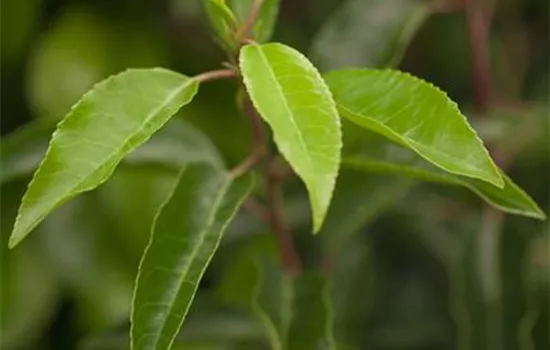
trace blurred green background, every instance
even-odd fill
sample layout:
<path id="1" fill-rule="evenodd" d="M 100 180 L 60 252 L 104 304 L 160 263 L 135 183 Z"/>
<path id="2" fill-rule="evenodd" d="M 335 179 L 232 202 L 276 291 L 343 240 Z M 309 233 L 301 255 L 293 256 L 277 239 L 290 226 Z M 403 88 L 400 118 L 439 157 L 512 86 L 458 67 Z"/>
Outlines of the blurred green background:
<path id="1" fill-rule="evenodd" d="M 15 349 L 128 349 L 127 331 L 133 281 L 155 211 L 169 190 L 176 172 L 163 166 L 124 162 L 105 185 L 62 206 L 16 249 L 8 252 L 6 244 L 20 200 L 38 159 L 43 155 L 51 130 L 83 93 L 106 77 L 129 67 L 163 66 L 190 75 L 217 68 L 224 57 L 212 39 L 199 0 L 1 0 L 1 174 L 0 299 L 1 349 Z M 312 265 L 323 246 L 333 251 L 333 295 L 336 335 L 340 349 L 491 349 L 550 349 L 549 294 L 549 223 L 496 214 L 465 190 L 420 183 L 394 175 L 347 172 L 342 173 L 329 219 L 321 237 L 310 238 L 306 193 L 297 179 L 287 184 L 285 205 L 302 255 Z M 345 66 L 396 67 L 419 76 L 442 88 L 459 104 L 499 162 L 506 162 L 507 172 L 548 214 L 550 186 L 549 84 L 550 72 L 550 10 L 548 0 L 488 0 L 486 5 L 493 8 L 488 44 L 496 100 L 487 111 L 476 108 L 472 85 L 466 16 L 457 1 L 389 0 L 283 0 L 274 38 L 307 53 L 322 71 Z M 266 349 L 265 335 L 245 300 L 251 281 L 250 252 L 274 253 L 269 231 L 249 213 L 242 212 L 231 227 L 208 271 L 176 347 L 183 349 Z M 228 167 L 234 165 L 249 152 L 249 127 L 235 106 L 236 83 L 223 81 L 205 85 L 192 105 L 175 118 L 188 121 L 216 145 Z M 180 143 L 165 145 L 172 154 L 180 153 Z"/>

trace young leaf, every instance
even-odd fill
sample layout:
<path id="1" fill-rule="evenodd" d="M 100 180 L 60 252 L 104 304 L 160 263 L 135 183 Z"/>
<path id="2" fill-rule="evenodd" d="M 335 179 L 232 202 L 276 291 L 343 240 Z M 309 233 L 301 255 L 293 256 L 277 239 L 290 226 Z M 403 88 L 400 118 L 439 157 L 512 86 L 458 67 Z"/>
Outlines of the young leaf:
<path id="1" fill-rule="evenodd" d="M 250 175 L 234 180 L 226 173 L 208 163 L 191 163 L 184 168 L 170 197 L 160 210 L 155 220 L 150 243 L 145 251 L 139 269 L 133 304 L 131 337 L 133 350 L 154 350 L 169 349 L 181 327 L 195 294 L 200 280 L 218 246 L 224 231 L 244 199 L 251 190 L 252 180 Z"/>
<path id="2" fill-rule="evenodd" d="M 258 282 L 253 301 L 253 308 L 264 324 L 271 345 L 274 350 L 335 349 L 332 326 L 333 317 L 330 302 L 328 283 L 325 278 L 313 272 L 304 272 L 298 276 L 287 276 L 272 260 L 265 260 L 258 267 Z"/>
<path id="3" fill-rule="evenodd" d="M 267 41 L 271 38 L 273 30 L 275 26 L 278 14 L 280 0 L 229 0 L 229 5 L 233 10 L 241 26 L 245 24 L 249 17 L 255 2 L 262 1 L 257 17 L 252 30 L 253 39 L 257 42 L 262 43 Z"/>
<path id="4" fill-rule="evenodd" d="M 238 44 L 236 40 L 235 34 L 238 26 L 237 21 L 233 13 L 227 5 L 226 5 L 224 0 L 205 0 L 204 4 L 207 16 L 213 29 L 219 38 L 222 46 L 223 47 L 230 52 L 234 51 Z"/>
<path id="5" fill-rule="evenodd" d="M 108 79 L 97 85 L 80 100 L 71 110 L 67 117 L 58 126 L 52 137 L 46 156 L 35 174 L 23 199 L 9 244 L 13 247 L 44 219 L 47 214 L 63 203 L 80 193 L 91 190 L 107 180 L 117 165 L 124 156 L 143 143 L 156 131 L 163 126 L 178 109 L 191 101 L 197 90 L 198 85 L 197 81 L 171 71 L 157 68 L 129 70 Z"/>
<path id="6" fill-rule="evenodd" d="M 343 158 L 342 166 L 347 169 L 354 169 L 358 171 L 364 171 L 382 173 L 395 173 L 409 176 L 427 181 L 450 185 L 466 187 L 488 203 L 496 208 L 509 213 L 540 219 L 544 219 L 545 215 L 535 202 L 509 178 L 501 172 L 504 183 L 504 188 L 498 188 L 486 182 L 476 179 L 450 174 L 415 156 L 412 151 L 389 142 L 376 134 L 368 132 L 364 132 L 362 140 L 363 144 L 355 149 L 346 151 L 352 154 Z"/>
<path id="7" fill-rule="evenodd" d="M 329 70 L 353 66 L 384 67 L 393 67 L 399 62 L 413 36 L 428 17 L 431 11 L 431 3 L 426 1 L 404 0 L 351 0 L 345 2 L 327 21 L 322 27 L 314 39 L 311 51 L 312 60 L 320 70 Z"/>
<path id="8" fill-rule="evenodd" d="M 479 179 L 490 183 L 500 188 L 504 187 L 504 182 L 499 171 L 478 137 L 458 108 L 444 93 L 432 85 L 400 71 L 383 70 L 351 69 L 329 72 L 325 78 L 330 87 L 339 110 L 342 116 L 363 127 L 378 133 L 401 145 L 411 149 L 430 162 L 451 173 Z"/>
<path id="9" fill-rule="evenodd" d="M 312 207 L 314 232 L 318 232 L 322 224 L 329 206 L 339 167 L 342 138 L 338 114 L 330 92 L 318 72 L 304 56 L 295 50 L 282 44 L 271 43 L 262 45 L 250 44 L 242 48 L 240 56 L 241 70 L 247 90 L 257 110 L 273 130 L 275 141 L 280 151 L 304 182 L 308 190 Z"/>

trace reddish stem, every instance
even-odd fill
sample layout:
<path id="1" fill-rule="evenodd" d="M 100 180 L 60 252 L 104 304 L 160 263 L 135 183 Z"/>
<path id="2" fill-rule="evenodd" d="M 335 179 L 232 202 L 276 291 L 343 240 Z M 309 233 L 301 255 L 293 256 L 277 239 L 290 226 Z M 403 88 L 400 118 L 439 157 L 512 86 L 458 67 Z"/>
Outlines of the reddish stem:
<path id="1" fill-rule="evenodd" d="M 493 89 L 491 81 L 491 72 L 488 17 L 482 6 L 482 2 L 475 0 L 462 0 L 465 8 L 469 40 L 471 63 L 471 71 L 476 105 L 482 111 L 486 111 L 493 103 Z"/>
<path id="2" fill-rule="evenodd" d="M 200 82 L 204 82 L 209 81 L 230 78 L 235 77 L 237 76 L 237 72 L 235 70 L 231 69 L 222 69 L 218 70 L 215 70 L 202 73 L 194 77 L 194 79 Z"/>

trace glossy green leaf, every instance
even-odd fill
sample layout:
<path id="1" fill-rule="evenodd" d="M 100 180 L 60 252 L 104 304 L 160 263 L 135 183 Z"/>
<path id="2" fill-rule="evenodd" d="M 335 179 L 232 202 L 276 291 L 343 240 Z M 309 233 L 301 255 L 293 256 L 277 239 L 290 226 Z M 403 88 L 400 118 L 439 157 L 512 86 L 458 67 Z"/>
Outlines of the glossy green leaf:
<path id="1" fill-rule="evenodd" d="M 381 137 L 371 133 L 365 133 L 363 140 L 363 150 L 350 151 L 351 155 L 343 157 L 342 167 L 371 172 L 401 174 L 427 181 L 450 185 L 462 186 L 467 188 L 491 205 L 500 210 L 513 214 L 540 219 L 545 219 L 545 214 L 532 199 L 507 176 L 501 172 L 504 183 L 504 188 L 498 188 L 486 182 L 476 179 L 450 174 L 415 156 L 412 151 L 389 142 Z"/>
<path id="2" fill-rule="evenodd" d="M 319 231 L 329 206 L 339 166 L 342 143 L 339 118 L 329 90 L 317 71 L 307 59 L 296 50 L 278 43 L 272 43 L 263 45 L 251 44 L 242 48 L 240 56 L 241 71 L 249 94 L 257 110 L 273 130 L 275 141 L 280 151 L 303 181 L 308 190 L 312 207 L 314 233 Z"/>
<path id="3" fill-rule="evenodd" d="M 132 349 L 137 350 L 169 349 L 179 331 L 195 295 L 200 280 L 218 246 L 224 231 L 240 205 L 251 189 L 252 181 L 250 176 L 233 179 L 225 172 L 207 163 L 191 163 L 184 168 L 170 197 L 162 207 L 155 220 L 151 240 L 144 254 L 139 270 L 133 304 L 131 337 L 132 335 Z"/>
<path id="4" fill-rule="evenodd" d="M 280 0 L 228 0 L 229 5 L 234 12 L 241 26 L 245 24 L 248 19 L 255 2 L 262 1 L 255 24 L 252 29 L 252 38 L 257 42 L 262 43 L 267 41 L 271 38 L 276 22 L 278 14 Z"/>
<path id="5" fill-rule="evenodd" d="M 201 160 L 210 162 L 223 167 L 223 161 L 213 143 L 199 130 L 183 119 L 174 118 L 155 134 L 145 143 L 123 159 L 123 164 L 134 165 L 155 165 L 179 171 L 182 166 L 189 162 Z M 31 122 L 3 138 L 0 142 L 1 151 L 0 156 L 0 185 L 31 175 L 39 165 L 48 147 L 48 143 L 52 133 L 55 129 L 55 125 L 38 120 Z"/>
<path id="6" fill-rule="evenodd" d="M 276 350 L 335 349 L 333 334 L 333 317 L 330 303 L 329 286 L 327 280 L 317 273 L 308 271 L 302 273 L 298 276 L 290 276 L 281 271 L 279 267 L 271 260 L 265 260 L 259 265 L 258 283 L 253 301 L 253 308 L 263 323 L 272 349 Z"/>
<path id="7" fill-rule="evenodd" d="M 397 143 L 413 150 L 422 157 L 448 172 L 482 180 L 502 188 L 504 181 L 498 169 L 491 159 L 483 144 L 456 105 L 440 90 L 428 83 L 405 73 L 388 70 L 359 70 L 351 69 L 330 72 L 325 77 L 333 94 L 341 115 L 360 126 L 378 133 Z"/>
<path id="8" fill-rule="evenodd" d="M 156 131 L 160 128 L 184 105 L 190 102 L 197 90 L 198 84 L 195 80 L 167 70 L 157 68 L 129 70 L 108 79 L 97 85 L 74 106 L 64 121 L 60 123 L 51 140 L 49 148 L 43 161 L 35 174 L 23 199 L 9 245 L 14 246 L 42 221 L 44 217 L 58 206 L 80 193 L 93 189 L 108 179 L 117 165 L 124 156 L 143 143 Z"/>
<path id="9" fill-rule="evenodd" d="M 406 0 L 351 0 L 345 2 L 327 21 L 321 28 L 313 41 L 311 52 L 312 61 L 322 70 L 328 70 L 353 66 L 358 67 L 366 66 L 376 68 L 395 66 L 401 59 L 410 41 L 417 30 L 429 16 L 432 4 L 428 1 Z"/>
<path id="10" fill-rule="evenodd" d="M 213 29 L 217 35 L 223 47 L 231 52 L 236 48 L 237 42 L 235 35 L 238 28 L 237 20 L 229 7 L 225 4 L 225 0 L 207 0 L 203 1 L 207 16 Z"/>

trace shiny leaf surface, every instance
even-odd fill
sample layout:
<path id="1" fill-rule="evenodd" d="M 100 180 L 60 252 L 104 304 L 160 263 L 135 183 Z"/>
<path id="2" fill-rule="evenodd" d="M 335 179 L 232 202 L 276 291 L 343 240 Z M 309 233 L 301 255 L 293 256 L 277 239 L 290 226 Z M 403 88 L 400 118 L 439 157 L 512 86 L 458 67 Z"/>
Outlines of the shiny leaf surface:
<path id="1" fill-rule="evenodd" d="M 250 175 L 233 180 L 227 173 L 207 163 L 191 163 L 184 168 L 170 197 L 161 208 L 154 222 L 151 241 L 146 249 L 139 269 L 132 313 L 132 349 L 139 350 L 168 349 L 178 333 L 192 302 L 200 280 L 219 244 L 224 231 L 242 202 L 252 188 L 252 180 Z"/>
<path id="2" fill-rule="evenodd" d="M 341 115 L 360 126 L 380 134 L 399 144 L 412 150 L 422 157 L 448 172 L 482 180 L 501 188 L 504 184 L 501 174 L 491 159 L 487 150 L 455 103 L 448 98 L 445 93 L 429 83 L 402 72 L 389 70 L 368 70 L 350 69 L 330 72 L 325 77 L 331 89 Z"/>
<path id="3" fill-rule="evenodd" d="M 304 182 L 308 190 L 312 207 L 314 232 L 319 232 L 329 206 L 339 166 L 342 143 L 339 119 L 331 94 L 318 72 L 304 56 L 290 47 L 276 43 L 262 45 L 252 44 L 246 46 L 241 50 L 240 61 L 241 69 L 248 92 L 258 112 L 273 130 L 274 138 L 279 150 Z"/>
<path id="4" fill-rule="evenodd" d="M 44 217 L 58 206 L 80 193 L 93 189 L 108 179 L 122 158 L 143 143 L 156 131 L 160 128 L 184 105 L 190 102 L 197 90 L 198 85 L 196 81 L 177 73 L 162 69 L 147 69 L 129 70 L 108 79 L 97 85 L 78 102 L 53 134 L 46 156 L 35 174 L 23 199 L 9 245 L 14 246 L 42 221 Z"/>

